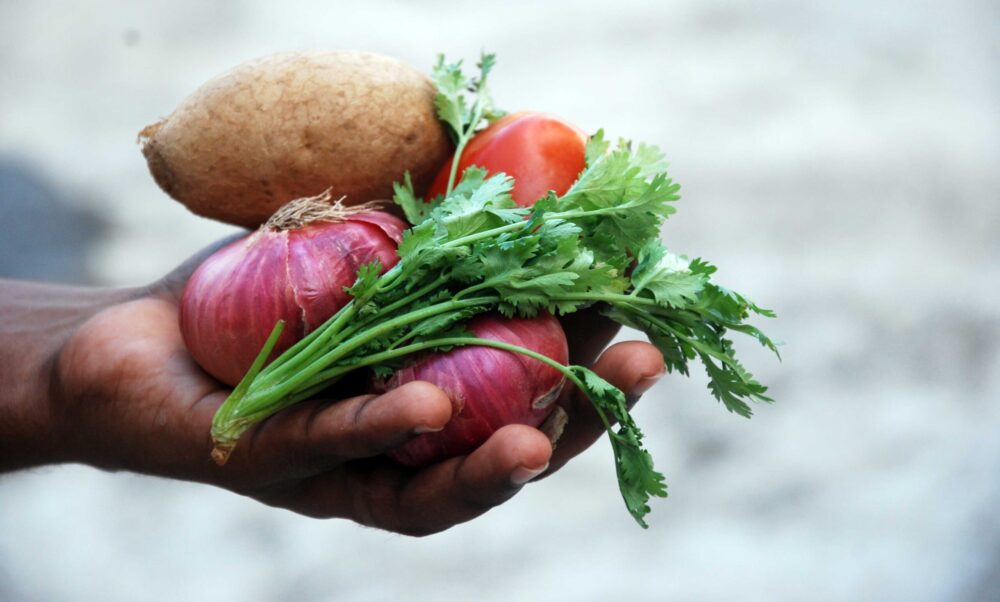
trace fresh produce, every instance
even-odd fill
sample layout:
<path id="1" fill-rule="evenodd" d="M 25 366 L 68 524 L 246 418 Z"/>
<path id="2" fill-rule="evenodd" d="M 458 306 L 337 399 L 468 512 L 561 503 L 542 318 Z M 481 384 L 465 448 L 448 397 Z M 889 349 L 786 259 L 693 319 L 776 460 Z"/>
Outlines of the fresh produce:
<path id="1" fill-rule="evenodd" d="M 252 229 L 261 225 L 281 206 L 293 199 L 316 195 L 329 188 L 349 205 L 390 198 L 393 184 L 409 172 L 416 190 L 423 191 L 452 150 L 448 135 L 434 113 L 434 87 L 424 74 L 394 59 L 369 53 L 315 51 L 281 54 L 245 63 L 203 85 L 167 118 L 144 129 L 139 136 L 150 171 L 161 188 L 197 214 Z"/>
<path id="2" fill-rule="evenodd" d="M 513 354 L 495 349 L 471 346 L 441 353 L 422 355 L 419 361 L 398 370 L 388 382 L 389 388 L 417 379 L 430 381 L 469 405 L 449 423 L 443 432 L 424 434 L 387 455 L 407 465 L 418 466 L 472 451 L 500 427 L 514 423 L 538 426 L 551 412 L 553 405 L 531 410 L 533 397 L 550 389 L 519 377 Z M 501 117 L 469 139 L 454 131 L 459 149 L 441 169 L 427 194 L 430 199 L 442 197 L 447 193 L 455 175 L 473 166 L 484 169 L 486 173 L 505 173 L 512 178 L 511 197 L 520 206 L 529 207 L 548 193 L 565 194 L 584 167 L 587 136 L 582 130 L 555 116 L 541 113 L 523 112 Z M 475 336 L 516 344 L 537 352 L 547 339 L 565 349 L 565 336 L 557 321 L 547 314 L 528 320 L 513 318 L 506 320 L 493 314 L 471 320 L 468 327 Z M 522 333 L 519 342 L 503 336 L 513 323 Z M 557 371 L 545 368 L 559 386 L 550 393 L 557 394 L 563 380 Z M 564 365 L 569 359 L 565 350 L 557 357 L 550 353 L 544 354 Z M 514 369 L 495 361 L 495 357 L 504 357 Z M 522 361 L 539 366 L 537 361 L 522 355 Z"/>
<path id="3" fill-rule="evenodd" d="M 447 352 L 422 355 L 398 370 L 376 389 L 381 392 L 418 380 L 434 383 L 447 393 L 453 404 L 454 415 L 442 431 L 422 434 L 386 455 L 408 466 L 420 466 L 457 455 L 469 453 L 489 438 L 492 433 L 508 424 L 524 424 L 537 427 L 550 415 L 565 379 L 559 371 L 531 357 L 495 348 L 469 346 L 456 348 Z M 468 323 L 467 329 L 472 336 L 523 347 L 561 364 L 568 363 L 567 341 L 558 320 L 544 312 L 533 318 L 504 318 L 495 314 L 477 316 Z"/>
<path id="4" fill-rule="evenodd" d="M 511 193 L 513 200 L 520 206 L 529 206 L 552 190 L 560 195 L 566 192 L 584 168 L 587 136 L 582 130 L 553 115 L 533 112 L 524 112 L 504 116 L 476 134 L 461 153 L 461 158 L 456 164 L 453 157 L 438 173 L 426 196 L 431 199 L 443 195 L 454 182 L 456 176 L 472 165 L 484 168 L 490 173 L 504 173 L 513 178 L 515 183 Z"/>
<path id="5" fill-rule="evenodd" d="M 235 386 L 250 367 L 276 322 L 282 319 L 286 328 L 274 347 L 274 353 L 283 351 L 323 322 L 351 300 L 344 289 L 353 283 L 360 265 L 376 261 L 386 269 L 397 263 L 396 247 L 407 224 L 393 216 L 366 206 L 347 208 L 337 202 L 331 204 L 329 192 L 319 196 L 300 199 L 288 204 L 257 231 L 224 247 L 201 264 L 188 281 L 180 305 L 180 328 L 186 345 L 198 363 L 209 373 L 224 383 Z"/>
<path id="6" fill-rule="evenodd" d="M 642 445 L 642 433 L 628 412 L 625 394 L 585 367 L 566 365 L 521 343 L 493 339 L 470 332 L 469 319 L 496 311 L 507 317 L 532 318 L 541 314 L 567 314 L 591 306 L 617 322 L 644 331 L 661 352 L 668 368 L 687 374 L 689 361 L 698 358 L 707 370 L 710 392 L 731 411 L 749 417 L 751 401 L 770 401 L 763 386 L 737 361 L 729 332 L 748 334 L 776 353 L 775 343 L 746 320 L 752 315 L 775 315 L 712 280 L 716 269 L 705 261 L 671 254 L 658 239 L 662 223 L 673 211 L 680 187 L 668 177 L 662 155 L 656 147 L 622 142 L 612 146 L 599 131 L 586 142 L 583 169 L 567 190 L 550 192 L 531 207 L 520 207 L 511 196 L 516 183 L 509 175 L 472 167 L 459 174 L 459 162 L 483 120 L 499 119 L 485 85 L 494 57 L 484 55 L 477 79 L 466 78 L 458 64 L 437 63 L 433 75 L 438 115 L 446 125 L 456 146 L 444 194 L 425 203 L 409 176 L 396 186 L 394 198 L 412 224 L 397 249 L 399 261 L 388 271 L 378 259 L 360 266 L 355 283 L 347 290 L 352 299 L 323 324 L 266 365 L 287 324 L 279 320 L 244 378 L 217 412 L 213 422 L 214 459 L 223 464 L 245 430 L 279 411 L 316 394 L 352 371 L 367 367 L 383 380 L 404 373 L 414 355 L 472 346 L 519 353 L 553 368 L 588 397 L 608 431 L 621 493 L 630 513 L 644 527 L 650 496 L 666 496 L 665 482 Z"/>

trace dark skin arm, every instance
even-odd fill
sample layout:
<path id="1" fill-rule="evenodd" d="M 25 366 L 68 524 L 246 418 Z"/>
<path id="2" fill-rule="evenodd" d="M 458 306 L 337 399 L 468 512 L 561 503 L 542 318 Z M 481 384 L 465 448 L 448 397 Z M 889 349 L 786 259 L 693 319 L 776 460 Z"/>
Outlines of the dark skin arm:
<path id="1" fill-rule="evenodd" d="M 603 435 L 603 430 L 586 397 L 567 389 L 560 402 L 570 419 L 555 450 L 543 432 L 520 424 L 502 428 L 475 452 L 418 470 L 400 467 L 380 455 L 410 439 L 418 429 L 442 427 L 451 417 L 451 403 L 442 391 L 429 383 L 414 382 L 379 396 L 346 394 L 344 399 L 304 402 L 263 422 L 246 434 L 227 464 L 221 468 L 211 461 L 210 418 L 230 391 L 203 372 L 186 352 L 178 330 L 177 302 L 185 280 L 210 248 L 152 286 L 133 289 L 103 290 L 0 280 L 0 472 L 56 463 L 79 462 L 110 470 L 125 470 L 211 484 L 310 516 L 347 518 L 363 524 L 410 535 L 432 534 L 471 519 L 510 498 L 530 479 L 556 470 Z M 635 399 L 664 372 L 659 351 L 646 343 L 628 342 L 610 347 L 593 366 L 596 371 Z M 567 328 L 574 362 L 589 363 L 618 329 L 592 315 Z"/>

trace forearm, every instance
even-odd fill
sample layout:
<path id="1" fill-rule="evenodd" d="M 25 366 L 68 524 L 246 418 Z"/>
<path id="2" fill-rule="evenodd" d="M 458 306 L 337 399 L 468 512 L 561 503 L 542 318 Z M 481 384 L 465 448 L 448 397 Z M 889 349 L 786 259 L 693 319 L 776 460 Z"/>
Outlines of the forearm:
<path id="1" fill-rule="evenodd" d="M 58 386 L 54 370 L 60 350 L 76 329 L 89 318 L 104 308 L 133 296 L 135 291 L 94 289 L 0 279 L 0 472 L 68 460 L 60 443 L 61 416 L 59 412 Z"/>

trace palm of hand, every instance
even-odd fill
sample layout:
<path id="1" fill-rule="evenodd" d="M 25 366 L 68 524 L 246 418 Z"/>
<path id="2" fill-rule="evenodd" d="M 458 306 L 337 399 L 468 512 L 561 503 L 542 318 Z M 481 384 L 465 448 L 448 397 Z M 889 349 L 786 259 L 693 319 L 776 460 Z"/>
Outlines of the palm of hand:
<path id="1" fill-rule="evenodd" d="M 321 400 L 300 404 L 275 416 L 247 433 L 225 467 L 216 466 L 210 459 L 210 426 L 213 413 L 230 392 L 202 371 L 186 351 L 178 328 L 176 296 L 168 292 L 114 305 L 93 316 L 77 330 L 60 354 L 57 372 L 65 434 L 78 459 L 105 468 L 122 469 L 214 484 L 277 506 L 318 517 L 346 517 L 368 525 L 408 534 L 429 534 L 473 518 L 514 495 L 528 476 L 549 464 L 550 472 L 590 445 L 602 432 L 585 398 L 566 390 L 560 403 L 569 412 L 570 423 L 555 455 L 547 437 L 535 429 L 515 424 L 502 429 L 474 453 L 418 470 L 406 469 L 386 460 L 381 453 L 415 436 L 415 430 L 440 427 L 451 417 L 451 404 L 442 391 L 426 383 L 412 383 L 380 396 L 365 395 L 335 401 Z M 663 364 L 656 349 L 642 343 L 624 343 L 611 348 L 594 368 L 628 392 L 647 375 L 659 373 Z"/>

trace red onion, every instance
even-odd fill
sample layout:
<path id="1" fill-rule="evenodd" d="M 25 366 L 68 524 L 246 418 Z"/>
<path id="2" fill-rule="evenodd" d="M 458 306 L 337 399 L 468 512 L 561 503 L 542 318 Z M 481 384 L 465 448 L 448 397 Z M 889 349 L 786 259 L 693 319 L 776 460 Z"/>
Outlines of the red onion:
<path id="1" fill-rule="evenodd" d="M 196 270 L 187 283 L 180 305 L 180 327 L 186 346 L 203 369 L 224 383 L 235 386 L 247 371 L 278 320 L 285 320 L 285 327 L 273 354 L 272 359 L 329 318 L 351 299 L 343 287 L 353 285 L 359 265 L 379 259 L 384 271 L 399 262 L 396 249 L 406 224 L 392 215 L 365 207 L 345 208 L 338 203 L 330 204 L 327 194 L 289 203 L 257 231 L 221 249 L 210 257 Z"/>
<path id="2" fill-rule="evenodd" d="M 481 346 L 467 346 L 424 356 L 396 371 L 388 381 L 377 385 L 377 389 L 385 391 L 415 380 L 428 381 L 443 389 L 453 402 L 454 415 L 442 431 L 422 434 L 387 454 L 404 465 L 419 466 L 471 452 L 502 426 L 515 423 L 538 427 L 555 408 L 554 402 L 564 382 L 563 375 L 550 366 L 522 354 Z M 507 319 L 491 313 L 474 318 L 467 328 L 478 337 L 522 346 L 564 364 L 568 361 L 567 341 L 559 322 L 552 315 L 544 314 L 532 319 Z"/>

